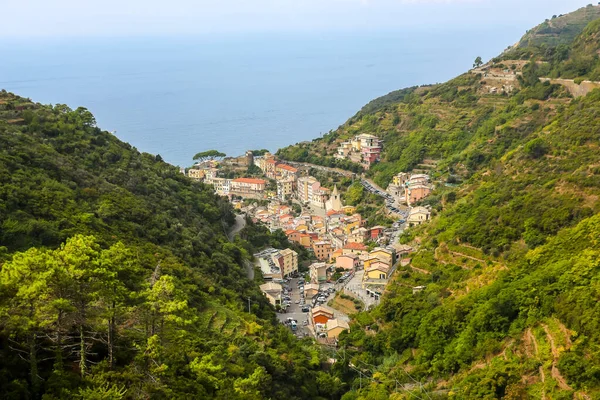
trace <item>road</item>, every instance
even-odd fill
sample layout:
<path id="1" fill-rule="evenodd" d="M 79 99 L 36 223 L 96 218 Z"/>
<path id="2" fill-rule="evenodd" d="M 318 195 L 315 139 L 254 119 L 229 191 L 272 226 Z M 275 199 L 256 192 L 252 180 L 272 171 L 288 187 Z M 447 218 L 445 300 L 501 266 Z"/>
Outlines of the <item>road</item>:
<path id="1" fill-rule="evenodd" d="M 396 200 L 392 195 L 388 193 L 371 181 L 363 178 L 361 179 L 361 183 L 366 190 L 379 196 L 384 198 L 386 202 L 386 207 L 389 212 L 401 217 L 405 220 L 408 218 L 409 208 L 405 206 L 398 204 Z"/>
<path id="2" fill-rule="evenodd" d="M 234 225 L 231 228 L 227 234 L 229 240 L 233 242 L 235 235 L 239 233 L 243 229 L 245 228 L 246 224 L 246 214 L 236 214 Z M 244 260 L 244 266 L 248 279 L 253 280 L 255 273 L 253 264 L 250 261 Z"/>
<path id="3" fill-rule="evenodd" d="M 287 164 L 298 167 L 298 166 L 312 168 L 319 170 L 328 172 L 333 173 L 351 178 L 356 177 L 356 173 L 338 168 L 334 168 L 313 164 L 301 162 L 288 161 L 284 160 Z"/>
<path id="4" fill-rule="evenodd" d="M 304 321 L 306 321 L 308 317 L 308 313 L 302 312 L 300 304 L 296 304 L 296 300 L 300 300 L 300 292 L 297 284 L 300 278 L 293 278 L 287 285 L 291 290 L 291 299 L 292 303 L 290 307 L 288 308 L 288 312 L 284 313 L 278 313 L 277 316 L 278 320 L 282 322 L 286 321 L 290 317 L 294 319 L 298 322 L 298 327 L 296 331 L 296 336 L 302 337 L 309 334 L 309 330 L 307 326 L 303 325 Z"/>
<path id="5" fill-rule="evenodd" d="M 245 228 L 246 224 L 246 218 L 245 214 L 237 214 L 235 218 L 235 220 L 234 224 L 229 231 L 228 235 L 227 235 L 230 241 L 233 241 L 235 235 Z"/>
<path id="6" fill-rule="evenodd" d="M 379 304 L 379 300 L 375 300 L 375 298 L 367 294 L 366 290 L 362 288 L 362 282 L 364 273 L 364 269 L 356 271 L 354 275 L 351 280 L 347 282 L 345 286 L 346 290 L 348 290 L 358 295 L 365 304 L 366 309 L 368 309 L 375 305 Z"/>

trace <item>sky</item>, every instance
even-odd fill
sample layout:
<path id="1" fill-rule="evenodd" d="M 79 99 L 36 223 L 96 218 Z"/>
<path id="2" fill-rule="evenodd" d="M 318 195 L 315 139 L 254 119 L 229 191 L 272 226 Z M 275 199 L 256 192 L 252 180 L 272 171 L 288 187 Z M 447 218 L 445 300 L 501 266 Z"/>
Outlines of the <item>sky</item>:
<path id="1" fill-rule="evenodd" d="M 586 5 L 591 0 L 331 0 L 17 0 L 0 0 L 0 8 L 3 18 L 0 28 L 0 38 L 28 38 L 130 36 L 149 36 L 269 33 L 340 32 L 383 31 L 413 29 L 460 29 L 466 25 L 471 29 L 480 26 L 532 27 L 555 14 L 565 13 Z"/>

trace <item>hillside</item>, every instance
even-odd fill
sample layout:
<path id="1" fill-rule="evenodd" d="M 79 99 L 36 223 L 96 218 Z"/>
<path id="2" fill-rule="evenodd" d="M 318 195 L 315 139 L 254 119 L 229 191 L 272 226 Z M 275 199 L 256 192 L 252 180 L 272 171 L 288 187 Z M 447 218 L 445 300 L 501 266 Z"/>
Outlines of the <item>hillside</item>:
<path id="1" fill-rule="evenodd" d="M 516 46 L 520 48 L 545 46 L 548 47 L 555 47 L 561 45 L 569 45 L 583 30 L 591 21 L 600 18 L 600 7 L 597 7 L 589 5 L 566 15 L 555 15 L 534 28 L 528 31 Z"/>
<path id="2" fill-rule="evenodd" d="M 229 242 L 225 233 L 234 219 L 230 203 L 213 194 L 212 190 L 181 175 L 178 169 L 162 161 L 160 157 L 141 152 L 97 127 L 93 115 L 84 108 L 72 110 L 63 105 L 45 106 L 3 91 L 0 96 L 0 385 L 2 399 L 21 399 L 220 398 L 224 399 L 301 398 L 335 398 L 343 385 L 320 369 L 324 356 L 309 342 L 300 342 L 274 320 L 275 313 L 254 282 L 248 280 L 242 264 L 256 248 L 266 245 L 289 245 L 286 240 L 250 223 L 233 244 Z M 324 383 L 319 388 L 312 384 L 316 380 Z"/>
<path id="3" fill-rule="evenodd" d="M 553 40 L 541 40 L 541 29 L 521 40 L 528 45 L 511 51 L 444 84 L 408 88 L 374 100 L 338 129 L 311 143 L 281 149 L 278 155 L 287 160 L 300 156 L 316 161 L 329 159 L 340 143 L 364 132 L 380 137 L 385 145 L 382 160 L 364 173 L 384 188 L 396 173 L 427 170 L 437 186 L 432 196 L 422 202 L 432 207 L 432 222 L 409 229 L 401 239 L 419 250 L 411 254 L 411 263 L 398 269 L 379 307 L 357 316 L 350 332 L 342 341 L 349 368 L 347 379 L 354 380 L 353 389 L 343 399 L 474 398 L 520 398 L 599 398 L 597 338 L 596 282 L 600 277 L 597 260 L 600 201 L 600 171 L 598 160 L 600 121 L 600 92 L 592 86 L 582 93 L 572 91 L 584 80 L 598 81 L 598 57 L 600 26 L 598 7 L 593 6 L 556 19 Z M 417 285 L 426 287 L 422 292 L 412 292 Z"/>

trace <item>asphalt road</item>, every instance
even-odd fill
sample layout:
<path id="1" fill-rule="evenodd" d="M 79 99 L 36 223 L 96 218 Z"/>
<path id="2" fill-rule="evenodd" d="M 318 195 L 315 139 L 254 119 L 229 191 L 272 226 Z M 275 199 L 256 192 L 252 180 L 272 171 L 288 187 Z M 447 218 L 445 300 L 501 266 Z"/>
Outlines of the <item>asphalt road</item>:
<path id="1" fill-rule="evenodd" d="M 242 230 L 246 225 L 246 215 L 244 214 L 237 214 L 235 217 L 235 222 L 233 226 L 231 228 L 228 234 L 229 241 L 233 241 L 234 236 Z"/>
<path id="2" fill-rule="evenodd" d="M 291 295 L 292 303 L 290 307 L 288 308 L 288 312 L 284 313 L 277 313 L 278 320 L 282 322 L 286 321 L 290 317 L 298 321 L 298 327 L 296 331 L 296 335 L 301 337 L 305 334 L 309 334 L 308 327 L 302 324 L 306 321 L 308 317 L 308 313 L 302 312 L 301 309 L 301 305 L 295 303 L 298 300 L 300 300 L 300 292 L 297 285 L 299 278 L 294 278 L 287 284 L 291 289 Z"/>

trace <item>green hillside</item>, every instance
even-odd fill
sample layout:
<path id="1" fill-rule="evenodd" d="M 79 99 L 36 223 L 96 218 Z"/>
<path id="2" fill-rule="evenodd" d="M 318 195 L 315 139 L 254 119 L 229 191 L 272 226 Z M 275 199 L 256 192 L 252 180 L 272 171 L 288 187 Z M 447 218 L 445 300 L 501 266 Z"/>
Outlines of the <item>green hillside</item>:
<path id="1" fill-rule="evenodd" d="M 219 398 L 224 399 L 302 398 L 336 398 L 343 384 L 320 369 L 324 357 L 312 343 L 299 341 L 274 320 L 274 311 L 260 292 L 256 283 L 247 279 L 242 264 L 256 248 L 268 244 L 289 245 L 286 240 L 250 223 L 240 237 L 250 237 L 250 242 L 238 238 L 231 244 L 225 234 L 234 217 L 231 206 L 202 184 L 192 182 L 159 157 L 140 152 L 97 127 L 91 113 L 83 108 L 72 110 L 63 105 L 44 106 L 2 91 L 0 95 L 0 356 L 0 396 L 5 399 Z"/>
<path id="2" fill-rule="evenodd" d="M 569 45 L 583 30 L 591 21 L 600 18 L 600 7 L 594 6 L 590 5 L 565 15 L 555 15 L 545 21 L 527 32 L 517 45 L 519 48 L 547 46 L 548 47 L 555 47 L 561 45 Z"/>
<path id="3" fill-rule="evenodd" d="M 408 230 L 400 240 L 417 248 L 409 265 L 398 269 L 379 307 L 357 316 L 350 333 L 341 340 L 348 366 L 347 378 L 354 388 L 343 399 L 368 399 L 451 398 L 464 399 L 523 398 L 582 399 L 600 398 L 600 377 L 598 373 L 597 298 L 600 195 L 600 135 L 600 91 L 575 92 L 581 80 L 599 80 L 597 51 L 600 47 L 600 21 L 593 6 L 559 18 L 569 23 L 556 31 L 553 41 L 528 39 L 528 46 L 507 53 L 446 83 L 405 89 L 374 100 L 338 129 L 302 148 L 307 160 L 326 160 L 341 142 L 361 133 L 375 134 L 384 140 L 383 159 L 365 173 L 384 188 L 396 173 L 427 169 L 437 188 L 423 203 L 432 206 L 432 222 Z M 296 145 L 279 151 L 280 157 L 294 159 L 300 154 Z M 412 293 L 415 286 L 426 286 L 424 292 Z"/>

